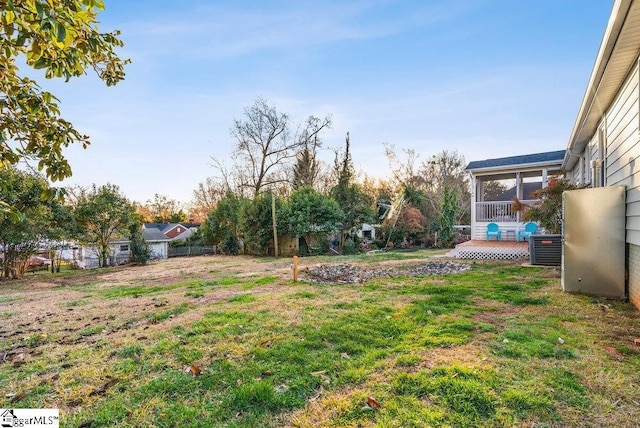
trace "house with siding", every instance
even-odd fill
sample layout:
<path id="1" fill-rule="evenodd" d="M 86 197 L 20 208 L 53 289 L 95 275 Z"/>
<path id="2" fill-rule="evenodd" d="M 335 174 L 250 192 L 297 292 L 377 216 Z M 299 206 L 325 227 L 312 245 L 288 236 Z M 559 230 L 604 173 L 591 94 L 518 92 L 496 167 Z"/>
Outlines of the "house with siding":
<path id="1" fill-rule="evenodd" d="M 165 235 L 170 240 L 182 240 L 186 239 L 193 234 L 197 232 L 198 228 L 198 225 L 189 223 L 144 223 L 143 227 L 148 230 L 152 229 L 156 229 Z"/>
<path id="2" fill-rule="evenodd" d="M 594 188 L 612 186 L 623 186 L 625 190 L 625 225 L 624 252 L 627 270 L 627 291 L 630 301 L 640 309 L 640 164 L 639 89 L 640 19 L 640 0 L 616 0 L 600 47 L 595 62 L 568 144 L 562 167 L 566 178 L 573 182 Z"/>
<path id="3" fill-rule="evenodd" d="M 79 269 L 91 269 L 99 267 L 98 252 L 94 246 L 75 246 L 68 252 L 67 259 L 75 264 Z M 153 259 L 168 259 L 168 244 L 170 239 L 160 231 L 154 228 L 143 229 L 143 236 L 149 247 Z M 129 238 L 124 237 L 118 240 L 114 240 L 109 243 L 110 249 L 110 253 L 107 260 L 108 265 L 113 266 L 123 264 L 129 261 L 131 253 L 131 242 Z"/>
<path id="4" fill-rule="evenodd" d="M 521 216 L 526 208 L 518 209 L 514 207 L 514 197 L 518 199 L 523 208 L 534 204 L 538 201 L 532 195 L 532 191 L 547 187 L 550 177 L 561 174 L 561 167 L 565 154 L 564 150 L 538 153 L 477 161 L 472 161 L 467 165 L 466 170 L 471 176 L 471 239 L 484 241 L 488 223 L 496 223 L 503 232 L 501 239 L 515 241 L 517 237 L 517 232 L 525 227 Z M 490 183 L 501 181 L 512 182 L 514 186 L 492 196 L 486 191 Z"/>

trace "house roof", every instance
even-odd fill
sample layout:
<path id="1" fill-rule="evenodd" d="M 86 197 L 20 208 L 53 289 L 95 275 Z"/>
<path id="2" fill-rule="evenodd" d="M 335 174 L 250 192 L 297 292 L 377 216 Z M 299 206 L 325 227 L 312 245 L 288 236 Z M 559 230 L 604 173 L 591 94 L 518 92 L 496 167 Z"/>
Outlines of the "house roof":
<path id="1" fill-rule="evenodd" d="M 178 226 L 181 226 L 187 229 L 193 228 L 194 227 L 198 227 L 199 225 L 195 223 L 145 223 L 144 225 L 145 229 L 157 229 L 165 233 L 170 230 Z"/>
<path id="2" fill-rule="evenodd" d="M 473 161 L 468 164 L 466 168 L 467 171 L 471 171 L 485 169 L 492 169 L 504 167 L 510 167 L 523 166 L 533 164 L 559 164 L 563 161 L 565 154 L 565 150 L 539 153 L 507 157 L 483 160 L 479 161 Z"/>
<path id="3" fill-rule="evenodd" d="M 588 141 L 595 134 L 602 117 L 609 109 L 631 69 L 636 66 L 636 62 L 640 48 L 640 19 L 640 2 L 631 0 L 616 0 L 613 5 L 612 10 L 595 62 L 568 144 L 568 148 L 562 167 L 567 170 L 574 166 Z"/>
<path id="4" fill-rule="evenodd" d="M 169 241 L 170 239 L 163 232 L 156 228 L 144 228 L 143 231 L 143 235 L 146 241 Z"/>

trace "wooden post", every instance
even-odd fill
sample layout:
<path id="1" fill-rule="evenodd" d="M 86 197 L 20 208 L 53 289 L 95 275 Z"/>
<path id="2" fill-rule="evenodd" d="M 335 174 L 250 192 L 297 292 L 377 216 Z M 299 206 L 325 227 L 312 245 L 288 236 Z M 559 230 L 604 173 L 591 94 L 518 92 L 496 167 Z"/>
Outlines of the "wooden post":
<path id="1" fill-rule="evenodd" d="M 297 282 L 298 278 L 298 256 L 293 256 L 293 279 L 294 283 Z"/>

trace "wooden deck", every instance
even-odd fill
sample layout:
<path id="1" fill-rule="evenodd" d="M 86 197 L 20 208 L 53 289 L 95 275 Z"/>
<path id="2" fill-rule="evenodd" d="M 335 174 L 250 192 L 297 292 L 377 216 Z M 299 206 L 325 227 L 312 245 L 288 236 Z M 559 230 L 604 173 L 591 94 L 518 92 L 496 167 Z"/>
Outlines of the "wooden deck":
<path id="1" fill-rule="evenodd" d="M 484 240 L 471 240 L 457 245 L 447 256 L 465 259 L 482 259 L 509 260 L 529 257 L 529 246 L 528 242 L 503 241 L 492 240 L 488 241 Z"/>

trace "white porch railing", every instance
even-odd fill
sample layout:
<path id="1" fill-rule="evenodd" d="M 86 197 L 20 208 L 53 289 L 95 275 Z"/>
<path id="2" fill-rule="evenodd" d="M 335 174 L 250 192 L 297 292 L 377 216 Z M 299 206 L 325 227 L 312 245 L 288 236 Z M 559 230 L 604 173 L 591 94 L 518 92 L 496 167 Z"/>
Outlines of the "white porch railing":
<path id="1" fill-rule="evenodd" d="M 503 201 L 481 202 L 476 202 L 476 222 L 520 222 L 523 214 L 527 210 L 529 206 L 537 202 L 539 200 L 520 200 L 521 207 L 522 207 L 520 211 L 513 211 L 513 201 Z"/>

